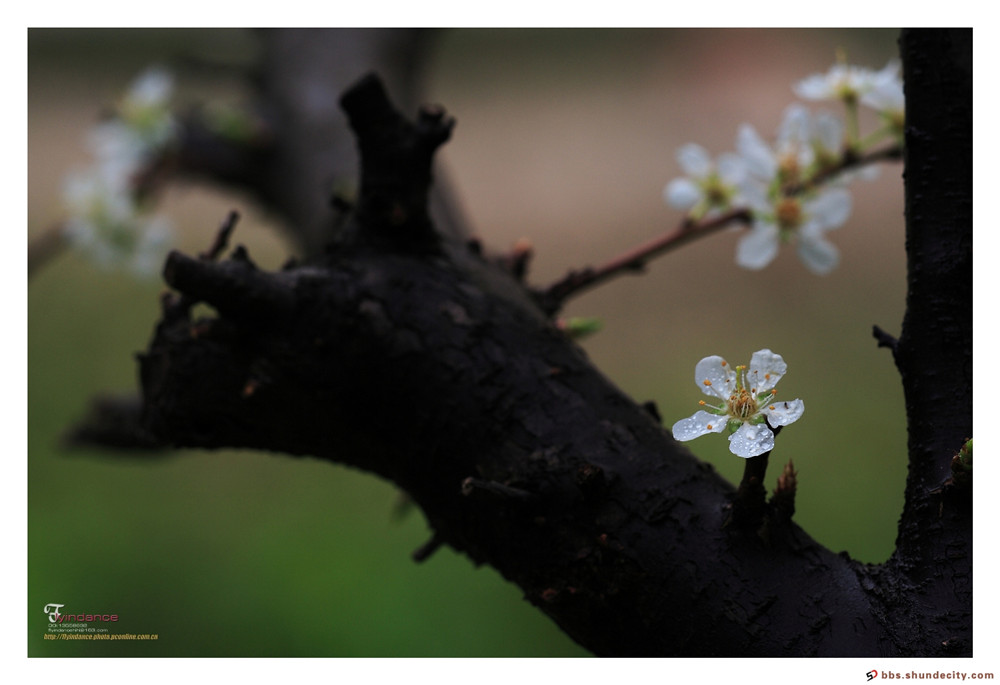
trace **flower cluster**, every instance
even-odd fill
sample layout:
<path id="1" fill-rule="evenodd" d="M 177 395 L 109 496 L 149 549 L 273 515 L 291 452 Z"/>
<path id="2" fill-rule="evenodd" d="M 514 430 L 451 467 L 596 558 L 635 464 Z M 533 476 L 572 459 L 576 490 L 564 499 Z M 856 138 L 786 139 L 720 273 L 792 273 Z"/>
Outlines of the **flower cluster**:
<path id="1" fill-rule="evenodd" d="M 809 100 L 839 100 L 847 110 L 846 122 L 828 111 L 813 113 L 800 103 L 787 107 L 773 143 L 768 143 L 750 124 L 742 124 L 736 138 L 736 153 L 722 154 L 714 164 L 708 152 L 693 142 L 680 148 L 676 157 L 686 176 L 669 182 L 663 193 L 670 206 L 687 211 L 690 218 L 698 220 L 712 213 L 746 207 L 754 217 L 751 230 L 738 242 L 736 263 L 748 269 L 761 269 L 772 262 L 782 244 L 794 243 L 805 266 L 817 274 L 827 274 L 839 263 L 839 250 L 825 237 L 827 232 L 845 223 L 852 209 L 851 196 L 844 186 L 853 177 L 871 178 L 874 167 L 854 174 L 842 172 L 845 161 L 869 149 L 871 145 L 887 135 L 902 140 L 904 100 L 898 62 L 892 61 L 879 72 L 838 63 L 828 73 L 812 75 L 792 87 L 801 98 Z M 859 103 L 876 109 L 885 124 L 882 129 L 863 141 L 857 134 L 857 107 Z"/>
<path id="2" fill-rule="evenodd" d="M 164 217 L 150 217 L 140 202 L 135 189 L 136 178 L 171 144 L 177 127 L 168 107 L 173 87 L 170 74 L 154 67 L 139 76 L 119 104 L 115 118 L 101 123 L 92 131 L 88 142 L 95 161 L 90 167 L 70 174 L 65 178 L 63 197 L 69 215 L 64 225 L 65 236 L 76 246 L 102 266 L 126 266 L 136 274 L 144 276 L 154 274 L 170 240 L 171 230 Z"/>
<path id="3" fill-rule="evenodd" d="M 703 393 L 722 402 L 714 405 L 703 400 L 698 403 L 704 408 L 690 417 L 676 422 L 672 429 L 674 439 L 688 441 L 706 434 L 728 431 L 731 452 L 743 458 L 750 458 L 770 451 L 774 446 L 774 432 L 770 429 L 791 424 L 800 418 L 805 410 L 802 400 L 779 401 L 775 399 L 777 383 L 786 372 L 787 366 L 782 357 L 767 348 L 753 353 L 748 370 L 746 366 L 733 367 L 722 357 L 710 356 L 703 359 L 696 365 L 695 376 L 696 383 Z"/>

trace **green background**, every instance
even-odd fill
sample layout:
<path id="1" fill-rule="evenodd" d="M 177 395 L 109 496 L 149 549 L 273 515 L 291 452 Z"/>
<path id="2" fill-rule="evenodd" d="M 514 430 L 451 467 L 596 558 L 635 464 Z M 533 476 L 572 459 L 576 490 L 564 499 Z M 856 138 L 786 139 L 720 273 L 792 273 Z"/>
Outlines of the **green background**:
<path id="1" fill-rule="evenodd" d="M 28 653 L 35 656 L 568 656 L 585 654 L 495 572 L 446 549 L 419 566 L 408 555 L 430 535 L 419 511 L 397 517 L 399 492 L 374 477 L 319 461 L 248 452 L 181 452 L 158 458 L 61 449 L 60 438 L 98 392 L 126 392 L 136 386 L 133 354 L 146 346 L 157 316 L 161 284 L 102 271 L 75 254 L 65 254 L 31 280 L 28 291 Z M 839 47 L 856 63 L 879 69 L 896 53 L 895 31 L 741 30 L 682 31 L 456 30 L 438 34 L 425 80 L 426 100 L 443 103 L 459 124 L 440 158 L 477 233 L 490 248 L 505 249 L 524 236 L 536 246 L 530 281 L 544 285 L 571 268 L 600 262 L 675 225 L 680 216 L 660 199 L 663 185 L 680 173 L 673 152 L 685 142 L 697 141 L 716 154 L 730 149 L 741 121 L 772 136 L 797 79 L 829 68 Z M 906 470 L 902 391 L 889 354 L 871 339 L 873 323 L 898 335 L 905 291 L 901 166 L 884 166 L 878 181 L 854 184 L 855 211 L 848 223 L 830 236 L 842 251 L 842 266 L 826 278 L 811 275 L 788 249 L 764 272 L 743 271 L 734 264 L 735 235 L 721 233 L 654 262 L 644 277 L 623 277 L 574 301 L 566 314 L 602 317 L 606 328 L 583 344 L 594 362 L 636 400 L 655 400 L 667 426 L 698 409 L 692 370 L 699 359 L 713 353 L 743 364 L 765 346 L 785 356 L 789 369 L 778 396 L 805 400 L 804 419 L 782 433 L 768 480 L 789 457 L 800 471 L 796 519 L 817 541 L 866 562 L 883 562 L 892 550 Z M 64 172 L 87 163 L 85 132 L 147 64 L 183 54 L 239 62 L 253 58 L 255 41 L 246 31 L 95 31 L 29 31 L 29 237 L 60 220 L 59 189 Z M 178 229 L 181 249 L 203 250 L 228 208 L 244 213 L 235 236 L 264 267 L 279 266 L 288 251 L 269 217 L 246 198 L 186 184 L 171 188 L 161 206 Z M 65 603 L 64 611 L 114 611 L 122 617 L 114 632 L 157 633 L 157 642 L 44 642 L 45 603 Z M 214 75 L 179 73 L 179 102 L 213 98 L 238 103 L 243 93 Z M 705 436 L 689 446 L 733 481 L 744 467 L 719 436 Z"/>

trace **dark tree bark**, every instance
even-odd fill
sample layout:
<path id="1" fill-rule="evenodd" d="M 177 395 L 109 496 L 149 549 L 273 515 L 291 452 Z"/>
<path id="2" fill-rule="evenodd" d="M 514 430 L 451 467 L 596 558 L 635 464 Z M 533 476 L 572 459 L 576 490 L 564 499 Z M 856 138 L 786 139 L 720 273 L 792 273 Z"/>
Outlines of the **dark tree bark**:
<path id="1" fill-rule="evenodd" d="M 901 43 L 907 97 L 905 172 L 908 289 L 905 315 L 899 340 L 892 348 L 904 389 L 907 416 L 909 464 L 905 503 L 894 553 L 885 567 L 872 569 L 870 576 L 879 609 L 892 622 L 913 622 L 910 640 L 933 643 L 940 636 L 942 653 L 971 653 L 972 559 L 971 488 L 953 486 L 951 465 L 958 447 L 972 437 L 972 31 L 967 29 L 903 31 Z M 906 649 L 898 636 L 894 648 Z"/>
<path id="2" fill-rule="evenodd" d="M 366 469 L 401 486 L 423 510 L 435 534 L 419 558 L 445 543 L 497 569 L 579 643 L 600 655 L 691 656 L 920 656 L 971 655 L 971 486 L 951 479 L 950 460 L 971 433 L 971 31 L 906 31 L 901 42 L 908 99 L 906 171 L 909 271 L 907 313 L 898 343 L 883 333 L 881 343 L 892 346 L 907 396 L 910 472 L 896 552 L 886 564 L 868 567 L 822 547 L 790 520 L 795 479 L 769 504 L 759 491 L 759 462 L 749 469 L 741 494 L 671 438 L 649 408 L 636 404 L 600 374 L 546 312 L 552 308 L 500 262 L 483 256 L 479 247 L 437 230 L 427 211 L 433 153 L 448 137 L 453 122 L 438 108 L 424 108 L 413 123 L 392 107 L 380 82 L 371 76 L 354 85 L 341 100 L 361 149 L 361 185 L 357 205 L 322 257 L 272 273 L 259 270 L 240 247 L 225 261 L 170 254 L 163 276 L 181 296 L 167 299 L 151 345 L 141 359 L 143 430 L 164 444 L 182 447 L 245 447 L 318 457 Z M 286 122 L 305 116 L 295 95 L 270 91 Z M 217 318 L 190 320 L 191 304 L 205 301 L 217 310 Z M 300 195 L 274 192 L 271 198 L 293 216 Z M 300 161 L 291 152 L 283 173 L 295 174 Z"/>
<path id="3" fill-rule="evenodd" d="M 336 231 L 345 208 L 337 203 L 354 201 L 359 160 L 354 139 L 338 104 L 339 95 L 362 74 L 372 70 L 380 75 L 406 112 L 414 110 L 418 103 L 422 73 L 435 32 L 431 29 L 309 29 L 260 31 L 263 57 L 252 79 L 257 90 L 261 135 L 242 141 L 224 140 L 203 125 L 197 113 L 188 119 L 179 153 L 179 169 L 183 174 L 205 176 L 247 192 L 278 215 L 301 255 L 310 259 L 322 253 Z M 431 197 L 432 212 L 439 230 L 452 235 L 465 234 L 464 222 L 446 183 L 438 183 Z"/>

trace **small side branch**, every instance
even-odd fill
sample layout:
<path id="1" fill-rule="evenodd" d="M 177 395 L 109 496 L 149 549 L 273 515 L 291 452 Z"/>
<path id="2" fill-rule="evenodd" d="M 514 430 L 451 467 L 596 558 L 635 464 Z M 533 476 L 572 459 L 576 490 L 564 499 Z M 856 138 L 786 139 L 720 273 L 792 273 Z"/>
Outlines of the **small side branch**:
<path id="1" fill-rule="evenodd" d="M 797 487 L 797 472 L 794 467 L 793 461 L 789 460 L 778 479 L 777 486 L 772 495 L 771 502 L 775 522 L 786 522 L 791 520 L 795 510 L 795 498 Z"/>
<path id="2" fill-rule="evenodd" d="M 212 244 L 206 251 L 199 253 L 198 258 L 205 262 L 216 262 L 227 246 L 232 233 L 240 216 L 237 211 L 231 210 L 220 226 Z M 161 297 L 161 306 L 164 318 L 171 321 L 181 318 L 188 318 L 192 307 L 198 301 L 185 293 L 179 296 L 172 293 L 164 293 Z"/>
<path id="3" fill-rule="evenodd" d="M 737 222 L 749 225 L 752 219 L 749 210 L 740 208 L 701 222 L 686 221 L 671 231 L 632 249 L 612 259 L 599 267 L 571 271 L 563 279 L 534 294 L 538 303 L 548 314 L 553 315 L 571 298 L 612 278 L 627 272 L 641 272 L 650 260 L 694 240 L 708 235 Z"/>
<path id="4" fill-rule="evenodd" d="M 430 540 L 412 552 L 411 556 L 414 562 L 418 563 L 422 563 L 428 559 L 445 544 L 445 540 L 435 533 Z"/>
<path id="5" fill-rule="evenodd" d="M 147 456 L 152 452 L 165 451 L 165 445 L 159 441 L 146 430 L 142 423 L 143 399 L 137 394 L 117 396 L 100 396 L 92 399 L 87 416 L 69 430 L 63 437 L 63 444 L 70 448 L 95 448 L 119 450 L 131 452 L 142 452 L 143 456 Z"/>
<path id="6" fill-rule="evenodd" d="M 192 259 L 175 250 L 169 254 L 164 269 L 164 280 L 191 302 L 206 302 L 222 313 L 233 318 L 259 321 L 285 316 L 293 306 L 293 295 L 276 281 L 257 269 L 247 255 L 245 249 L 237 248 L 231 259 L 220 263 L 199 259 Z"/>
<path id="7" fill-rule="evenodd" d="M 889 147 L 862 154 L 846 151 L 839 162 L 823 169 L 809 179 L 807 183 L 785 186 L 782 191 L 788 195 L 794 195 L 819 186 L 847 172 L 882 162 L 902 161 L 903 157 L 903 148 L 897 144 Z"/>
<path id="8" fill-rule="evenodd" d="M 889 348 L 894 353 L 896 352 L 898 341 L 895 337 L 886 332 L 877 325 L 874 325 L 872 332 L 873 336 L 877 341 L 878 347 L 883 348 L 881 347 Z"/>
<path id="9" fill-rule="evenodd" d="M 357 221 L 348 232 L 347 239 L 370 244 L 388 242 L 395 247 L 406 246 L 418 251 L 437 247 L 438 237 L 430 221 L 427 207 L 432 177 L 431 170 L 434 153 L 450 136 L 455 123 L 440 106 L 425 106 L 420 109 L 416 121 L 411 123 L 392 104 L 380 79 L 372 73 L 357 82 L 342 96 L 340 103 L 357 138 L 362 160 L 360 189 L 356 210 Z"/>
<path id="10" fill-rule="evenodd" d="M 209 261 L 216 261 L 227 246 L 231 235 L 239 218 L 239 213 L 232 209 L 220 226 L 215 239 L 211 247 L 206 251 L 199 254 L 199 258 Z"/>

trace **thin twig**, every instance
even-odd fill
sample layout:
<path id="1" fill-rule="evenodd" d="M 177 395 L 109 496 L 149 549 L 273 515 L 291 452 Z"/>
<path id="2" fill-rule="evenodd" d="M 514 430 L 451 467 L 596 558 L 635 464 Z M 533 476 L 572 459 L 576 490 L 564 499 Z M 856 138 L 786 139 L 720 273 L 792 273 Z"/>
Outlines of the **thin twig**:
<path id="1" fill-rule="evenodd" d="M 231 210 L 218 229 L 214 242 L 208 250 L 199 254 L 199 258 L 208 261 L 216 261 L 228 244 L 229 238 L 240 216 L 237 211 Z"/>
<path id="2" fill-rule="evenodd" d="M 430 540 L 421 546 L 412 553 L 412 559 L 418 563 L 422 563 L 428 559 L 445 544 L 445 541 L 435 532 Z"/>
<path id="3" fill-rule="evenodd" d="M 895 352 L 898 344 L 898 339 L 885 331 L 877 325 L 874 325 L 872 330 L 873 336 L 878 342 L 878 347 L 885 347 Z"/>
<path id="4" fill-rule="evenodd" d="M 632 249 L 612 259 L 599 267 L 570 271 L 564 278 L 538 293 L 542 306 L 549 312 L 553 314 L 571 297 L 623 273 L 641 271 L 648 261 L 682 245 L 715 232 L 735 222 L 751 223 L 750 210 L 739 208 L 701 222 L 685 221 L 671 231 Z"/>
<path id="5" fill-rule="evenodd" d="M 239 213 L 235 210 L 231 210 L 220 225 L 212 245 L 205 251 L 198 254 L 199 260 L 207 262 L 215 262 L 228 245 L 229 239 L 240 217 Z M 198 301 L 187 293 L 176 295 L 169 293 L 164 293 L 161 297 L 161 306 L 164 319 L 188 318 L 193 305 Z"/>
<path id="6" fill-rule="evenodd" d="M 740 222 L 750 225 L 752 218 L 749 208 L 738 208 L 700 223 L 686 220 L 674 229 L 613 259 L 598 268 L 589 267 L 579 270 L 572 270 L 562 279 L 537 293 L 538 301 L 549 314 L 555 314 L 569 298 L 625 272 L 637 272 L 642 270 L 648 261 L 675 248 L 716 231 L 734 222 Z M 862 155 L 845 153 L 840 163 L 823 170 L 804 184 L 786 187 L 782 191 L 787 195 L 799 194 L 849 170 L 881 161 L 902 159 L 902 148 L 897 145 Z"/>
<path id="7" fill-rule="evenodd" d="M 844 153 L 840 162 L 824 169 L 813 176 L 804 183 L 783 187 L 784 195 L 795 195 L 816 187 L 844 173 L 854 169 L 884 161 L 902 160 L 903 150 L 898 144 L 889 147 L 860 155 L 849 151 Z"/>

